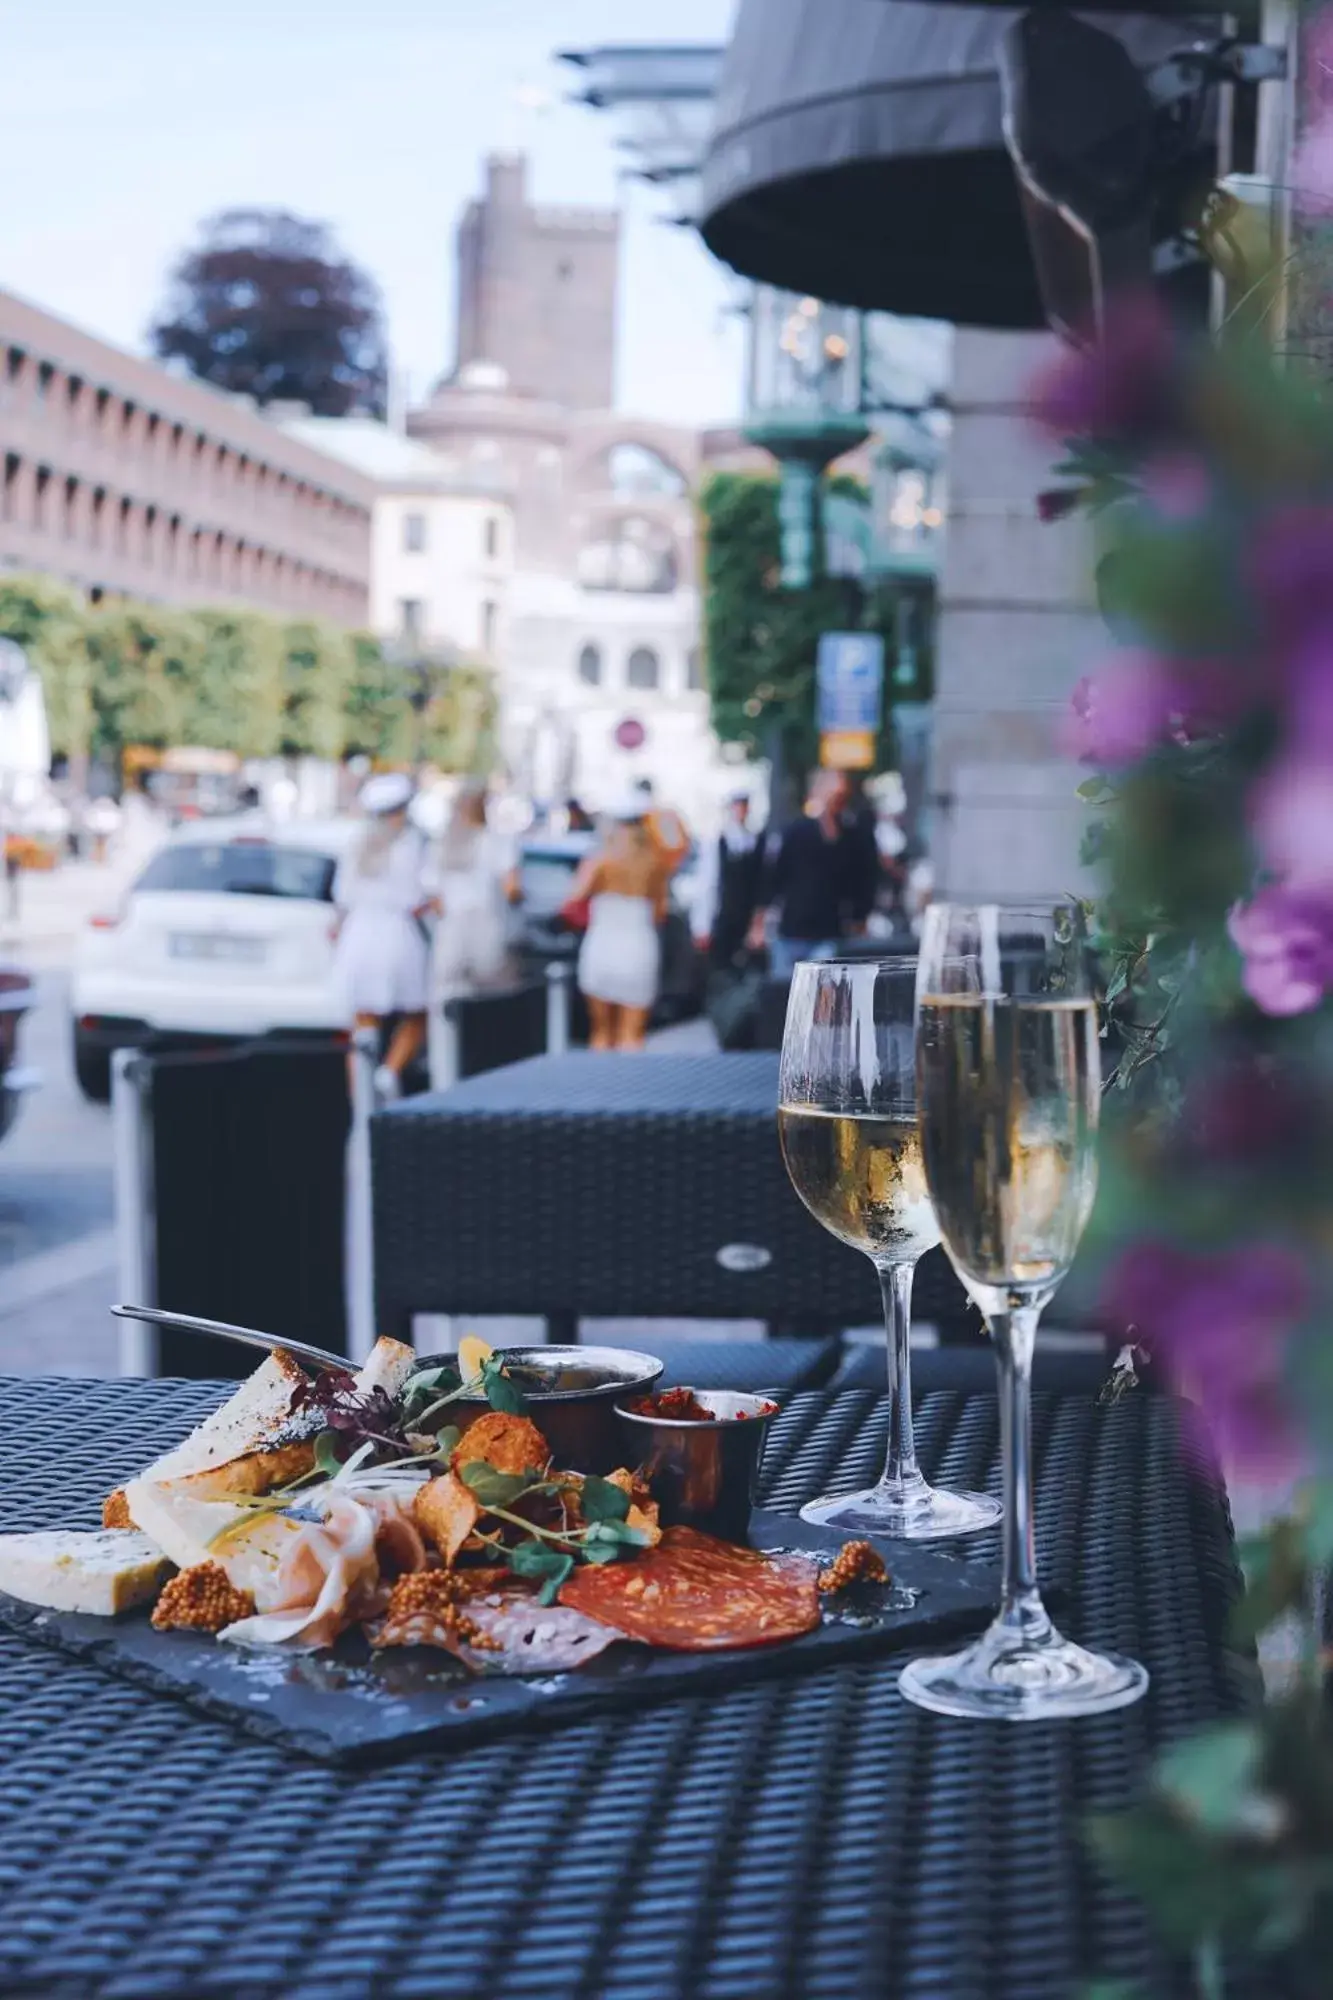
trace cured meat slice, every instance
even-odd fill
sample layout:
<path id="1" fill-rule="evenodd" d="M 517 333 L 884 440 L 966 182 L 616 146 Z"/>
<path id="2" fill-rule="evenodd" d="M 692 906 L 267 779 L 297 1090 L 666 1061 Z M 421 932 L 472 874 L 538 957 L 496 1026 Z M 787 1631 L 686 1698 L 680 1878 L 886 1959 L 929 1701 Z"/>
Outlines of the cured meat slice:
<path id="1" fill-rule="evenodd" d="M 820 1622 L 817 1563 L 801 1555 L 767 1555 L 731 1544 L 685 1526 L 666 1529 L 658 1546 L 633 1559 L 575 1571 L 560 1589 L 560 1602 L 625 1635 L 667 1649 L 687 1651 L 737 1648 L 789 1639 L 816 1628 Z"/>
<path id="2" fill-rule="evenodd" d="M 541 1606 L 530 1586 L 496 1568 L 480 1572 L 427 1572 L 401 1581 L 390 1600 L 388 1616 L 373 1637 L 377 1648 L 425 1645 L 447 1650 L 477 1672 L 514 1675 L 554 1673 L 576 1669 L 622 1637 L 620 1633 L 564 1606 Z"/>

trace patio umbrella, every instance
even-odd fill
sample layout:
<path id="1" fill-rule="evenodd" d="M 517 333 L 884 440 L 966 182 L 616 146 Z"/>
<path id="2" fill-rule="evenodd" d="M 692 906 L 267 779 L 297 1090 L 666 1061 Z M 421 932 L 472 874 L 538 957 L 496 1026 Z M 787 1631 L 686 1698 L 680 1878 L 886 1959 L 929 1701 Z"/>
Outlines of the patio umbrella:
<path id="1" fill-rule="evenodd" d="M 1036 329 L 1046 324 L 1013 169 L 1002 142 L 998 47 L 1016 10 L 899 0 L 742 0 L 719 86 L 715 129 L 702 176 L 701 229 L 710 250 L 744 275 L 788 290 L 846 304 L 991 328 Z M 1123 14 L 1093 17 L 1121 40 L 1141 67 L 1151 68 L 1212 24 Z M 1199 164 L 1206 175 L 1214 147 L 1206 136 Z"/>

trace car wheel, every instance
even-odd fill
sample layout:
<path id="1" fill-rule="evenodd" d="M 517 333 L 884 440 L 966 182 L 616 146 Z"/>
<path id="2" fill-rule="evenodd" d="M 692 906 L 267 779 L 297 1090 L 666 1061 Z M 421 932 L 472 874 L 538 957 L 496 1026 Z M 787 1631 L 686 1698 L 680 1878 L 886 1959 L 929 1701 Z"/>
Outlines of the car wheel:
<path id="1" fill-rule="evenodd" d="M 73 1060 L 76 1079 L 81 1092 L 88 1101 L 102 1104 L 109 1103 L 112 1089 L 111 1052 L 104 1047 L 91 1044 L 76 1026 L 73 1032 Z"/>

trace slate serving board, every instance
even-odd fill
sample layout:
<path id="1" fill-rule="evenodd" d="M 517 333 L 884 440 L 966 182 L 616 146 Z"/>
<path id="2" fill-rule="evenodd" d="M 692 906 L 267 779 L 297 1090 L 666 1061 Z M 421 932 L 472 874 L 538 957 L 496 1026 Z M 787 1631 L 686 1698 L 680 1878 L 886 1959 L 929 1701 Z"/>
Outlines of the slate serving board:
<path id="1" fill-rule="evenodd" d="M 372 1656 L 361 1634 L 347 1634 L 334 1649 L 314 1655 L 243 1651 L 194 1632 L 154 1632 L 145 1611 L 116 1620 L 40 1609 L 0 1593 L 0 1621 L 34 1639 L 258 1735 L 332 1764 L 387 1763 L 432 1749 L 686 1695 L 808 1672 L 840 1661 L 914 1645 L 930 1648 L 984 1626 L 999 1605 L 999 1571 L 918 1545 L 881 1541 L 891 1587 L 864 1586 L 832 1598 L 822 1627 L 793 1641 L 726 1652 L 683 1654 L 618 1642 L 579 1671 L 538 1677 L 482 1677 L 435 1649 L 415 1648 Z M 835 1553 L 844 1537 L 788 1516 L 756 1510 L 749 1539 L 756 1548 Z"/>

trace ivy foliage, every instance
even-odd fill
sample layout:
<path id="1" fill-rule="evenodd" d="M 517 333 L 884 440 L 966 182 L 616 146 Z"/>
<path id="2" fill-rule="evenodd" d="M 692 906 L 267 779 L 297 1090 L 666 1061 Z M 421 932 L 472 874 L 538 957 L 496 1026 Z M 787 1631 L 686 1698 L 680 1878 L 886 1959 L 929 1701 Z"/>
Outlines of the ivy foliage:
<path id="1" fill-rule="evenodd" d="M 893 593 L 869 591 L 856 579 L 823 577 L 801 591 L 784 588 L 781 579 L 781 531 L 776 478 L 724 471 L 707 481 L 700 496 L 704 533 L 705 643 L 713 727 L 722 740 L 738 743 L 754 755 L 769 751 L 775 725 L 782 733 L 784 762 L 798 770 L 816 761 L 815 666 L 819 636 L 827 630 L 865 629 L 884 633 L 891 660 L 896 620 Z M 864 499 L 864 489 L 854 479 L 839 477 L 827 482 L 826 490 Z"/>

